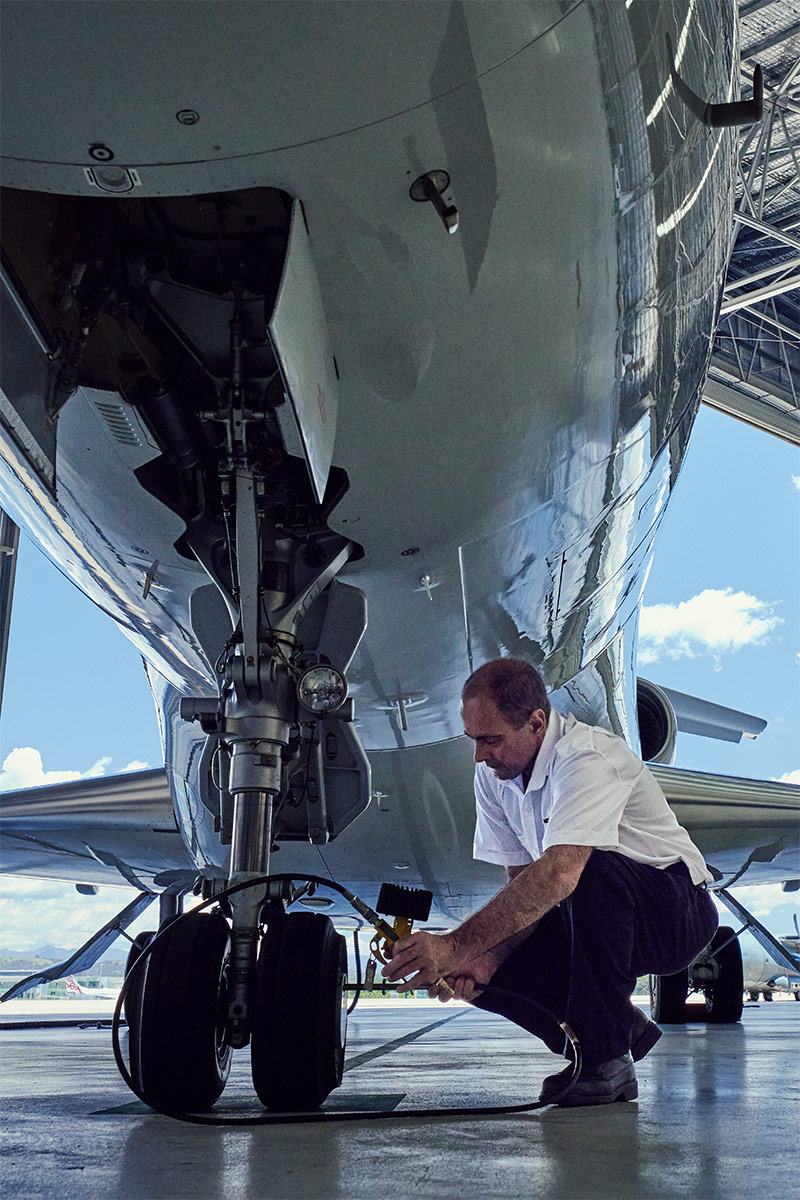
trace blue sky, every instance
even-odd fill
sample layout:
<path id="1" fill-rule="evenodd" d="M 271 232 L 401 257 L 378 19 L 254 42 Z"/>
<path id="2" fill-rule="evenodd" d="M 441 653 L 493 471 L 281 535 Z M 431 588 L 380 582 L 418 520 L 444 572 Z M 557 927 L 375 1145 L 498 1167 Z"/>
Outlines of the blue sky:
<path id="1" fill-rule="evenodd" d="M 703 407 L 662 531 L 645 596 L 640 672 L 655 682 L 764 717 L 770 723 L 759 739 L 734 745 L 680 734 L 676 765 L 758 778 L 800 777 L 800 454 L 790 445 Z M 108 774 L 162 762 L 154 709 L 138 654 L 116 627 L 51 566 L 25 538 L 20 550 L 0 737 L 0 789 L 92 774 Z M 127 890 L 106 888 L 96 897 L 78 897 L 68 885 L 0 879 L 0 946 L 21 949 L 47 943 L 76 946 L 128 900 Z M 775 933 L 788 934 L 796 904 L 775 888 L 742 888 L 740 897 Z"/>

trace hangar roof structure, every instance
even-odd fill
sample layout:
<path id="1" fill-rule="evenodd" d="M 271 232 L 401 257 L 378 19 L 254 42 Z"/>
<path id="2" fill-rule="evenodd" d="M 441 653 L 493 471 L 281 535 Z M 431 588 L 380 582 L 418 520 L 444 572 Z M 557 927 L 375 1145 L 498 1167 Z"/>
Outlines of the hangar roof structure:
<path id="1" fill-rule="evenodd" d="M 706 403 L 800 445 L 800 13 L 795 0 L 739 0 L 742 95 L 749 95 L 756 63 L 764 74 L 764 119 L 758 124 L 742 130 L 739 137 L 734 239 L 708 381 L 703 395 Z"/>

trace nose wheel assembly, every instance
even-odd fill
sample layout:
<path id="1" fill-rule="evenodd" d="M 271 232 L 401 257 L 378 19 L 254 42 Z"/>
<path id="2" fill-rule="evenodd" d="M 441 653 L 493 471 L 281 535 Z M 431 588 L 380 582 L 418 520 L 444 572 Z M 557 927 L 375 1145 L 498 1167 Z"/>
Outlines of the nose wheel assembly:
<path id="1" fill-rule="evenodd" d="M 432 893 L 384 884 L 378 904 L 381 912 L 395 918 L 394 927 L 347 889 L 316 877 L 270 876 L 235 886 L 222 894 L 219 906 L 211 899 L 192 912 L 172 920 L 134 949 L 117 1011 L 124 1005 L 129 1029 L 129 1069 L 116 1059 L 137 1094 L 163 1112 L 198 1112 L 210 1109 L 221 1094 L 230 1074 L 237 1021 L 231 1021 L 232 928 L 221 908 L 236 911 L 230 901 L 237 895 L 304 879 L 307 884 L 333 887 L 376 927 L 375 947 L 383 962 L 391 944 L 410 930 L 413 919 L 428 919 Z M 249 997 L 248 1020 L 253 1085 L 262 1104 L 269 1110 L 287 1112 L 314 1110 L 341 1084 L 345 1056 L 347 962 L 346 941 L 326 915 L 310 912 L 287 912 L 273 905 L 258 950 L 253 991 Z"/>

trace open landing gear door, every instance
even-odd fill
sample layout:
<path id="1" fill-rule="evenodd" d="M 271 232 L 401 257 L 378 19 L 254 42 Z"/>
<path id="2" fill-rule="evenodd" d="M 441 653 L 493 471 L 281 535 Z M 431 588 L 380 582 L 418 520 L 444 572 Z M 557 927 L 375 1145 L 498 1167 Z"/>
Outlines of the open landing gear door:
<path id="1" fill-rule="evenodd" d="M 316 269 L 301 203 L 296 200 L 293 205 L 288 246 L 278 295 L 268 331 L 291 408 L 291 417 L 285 409 L 278 410 L 282 433 L 290 453 L 305 458 L 317 502 L 322 503 L 333 455 L 338 403 L 338 383 L 336 366 L 329 338 Z"/>

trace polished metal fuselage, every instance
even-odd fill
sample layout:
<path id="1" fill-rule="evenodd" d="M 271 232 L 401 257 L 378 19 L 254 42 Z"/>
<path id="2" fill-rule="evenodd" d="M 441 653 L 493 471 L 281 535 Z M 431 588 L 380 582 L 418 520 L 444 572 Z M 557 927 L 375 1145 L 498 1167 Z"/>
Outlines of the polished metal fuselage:
<path id="1" fill-rule="evenodd" d="M 450 917 L 496 886 L 496 870 L 470 863 L 471 756 L 457 716 L 460 685 L 474 665 L 506 653 L 540 665 L 556 706 L 612 728 L 636 746 L 634 671 L 637 616 L 656 535 L 684 454 L 704 379 L 731 227 L 732 137 L 693 119 L 672 89 L 666 34 L 697 94 L 728 100 L 736 89 L 734 6 L 712 0 L 634 3 L 25 4 L 6 15 L 4 183 L 32 191 L 98 196 L 98 145 L 138 196 L 170 196 L 273 186 L 301 199 L 340 379 L 334 459 L 351 481 L 330 525 L 364 546 L 365 556 L 341 574 L 368 594 L 369 628 L 348 674 L 362 741 L 371 754 L 375 800 L 346 837 L 376 860 L 360 878 L 400 877 L 431 888 Z M 71 578 L 119 622 L 144 655 L 162 723 L 168 776 L 181 832 L 195 862 L 213 874 L 226 860 L 197 784 L 201 740 L 178 716 L 179 695 L 216 695 L 215 673 L 190 623 L 190 598 L 209 578 L 173 549 L 182 521 L 139 486 L 132 468 L 157 450 L 119 445 L 98 417 L 97 398 L 81 387 L 60 413 L 51 488 L 18 438 L 4 436 L 0 476 L 3 504 Z M 412 201 L 408 187 L 421 172 L 446 168 L 460 229 L 449 236 L 431 204 Z M 319 861 L 319 850 L 283 845 L 279 870 Z M 20 354 L 34 355 L 31 332 L 15 317 Z"/>

